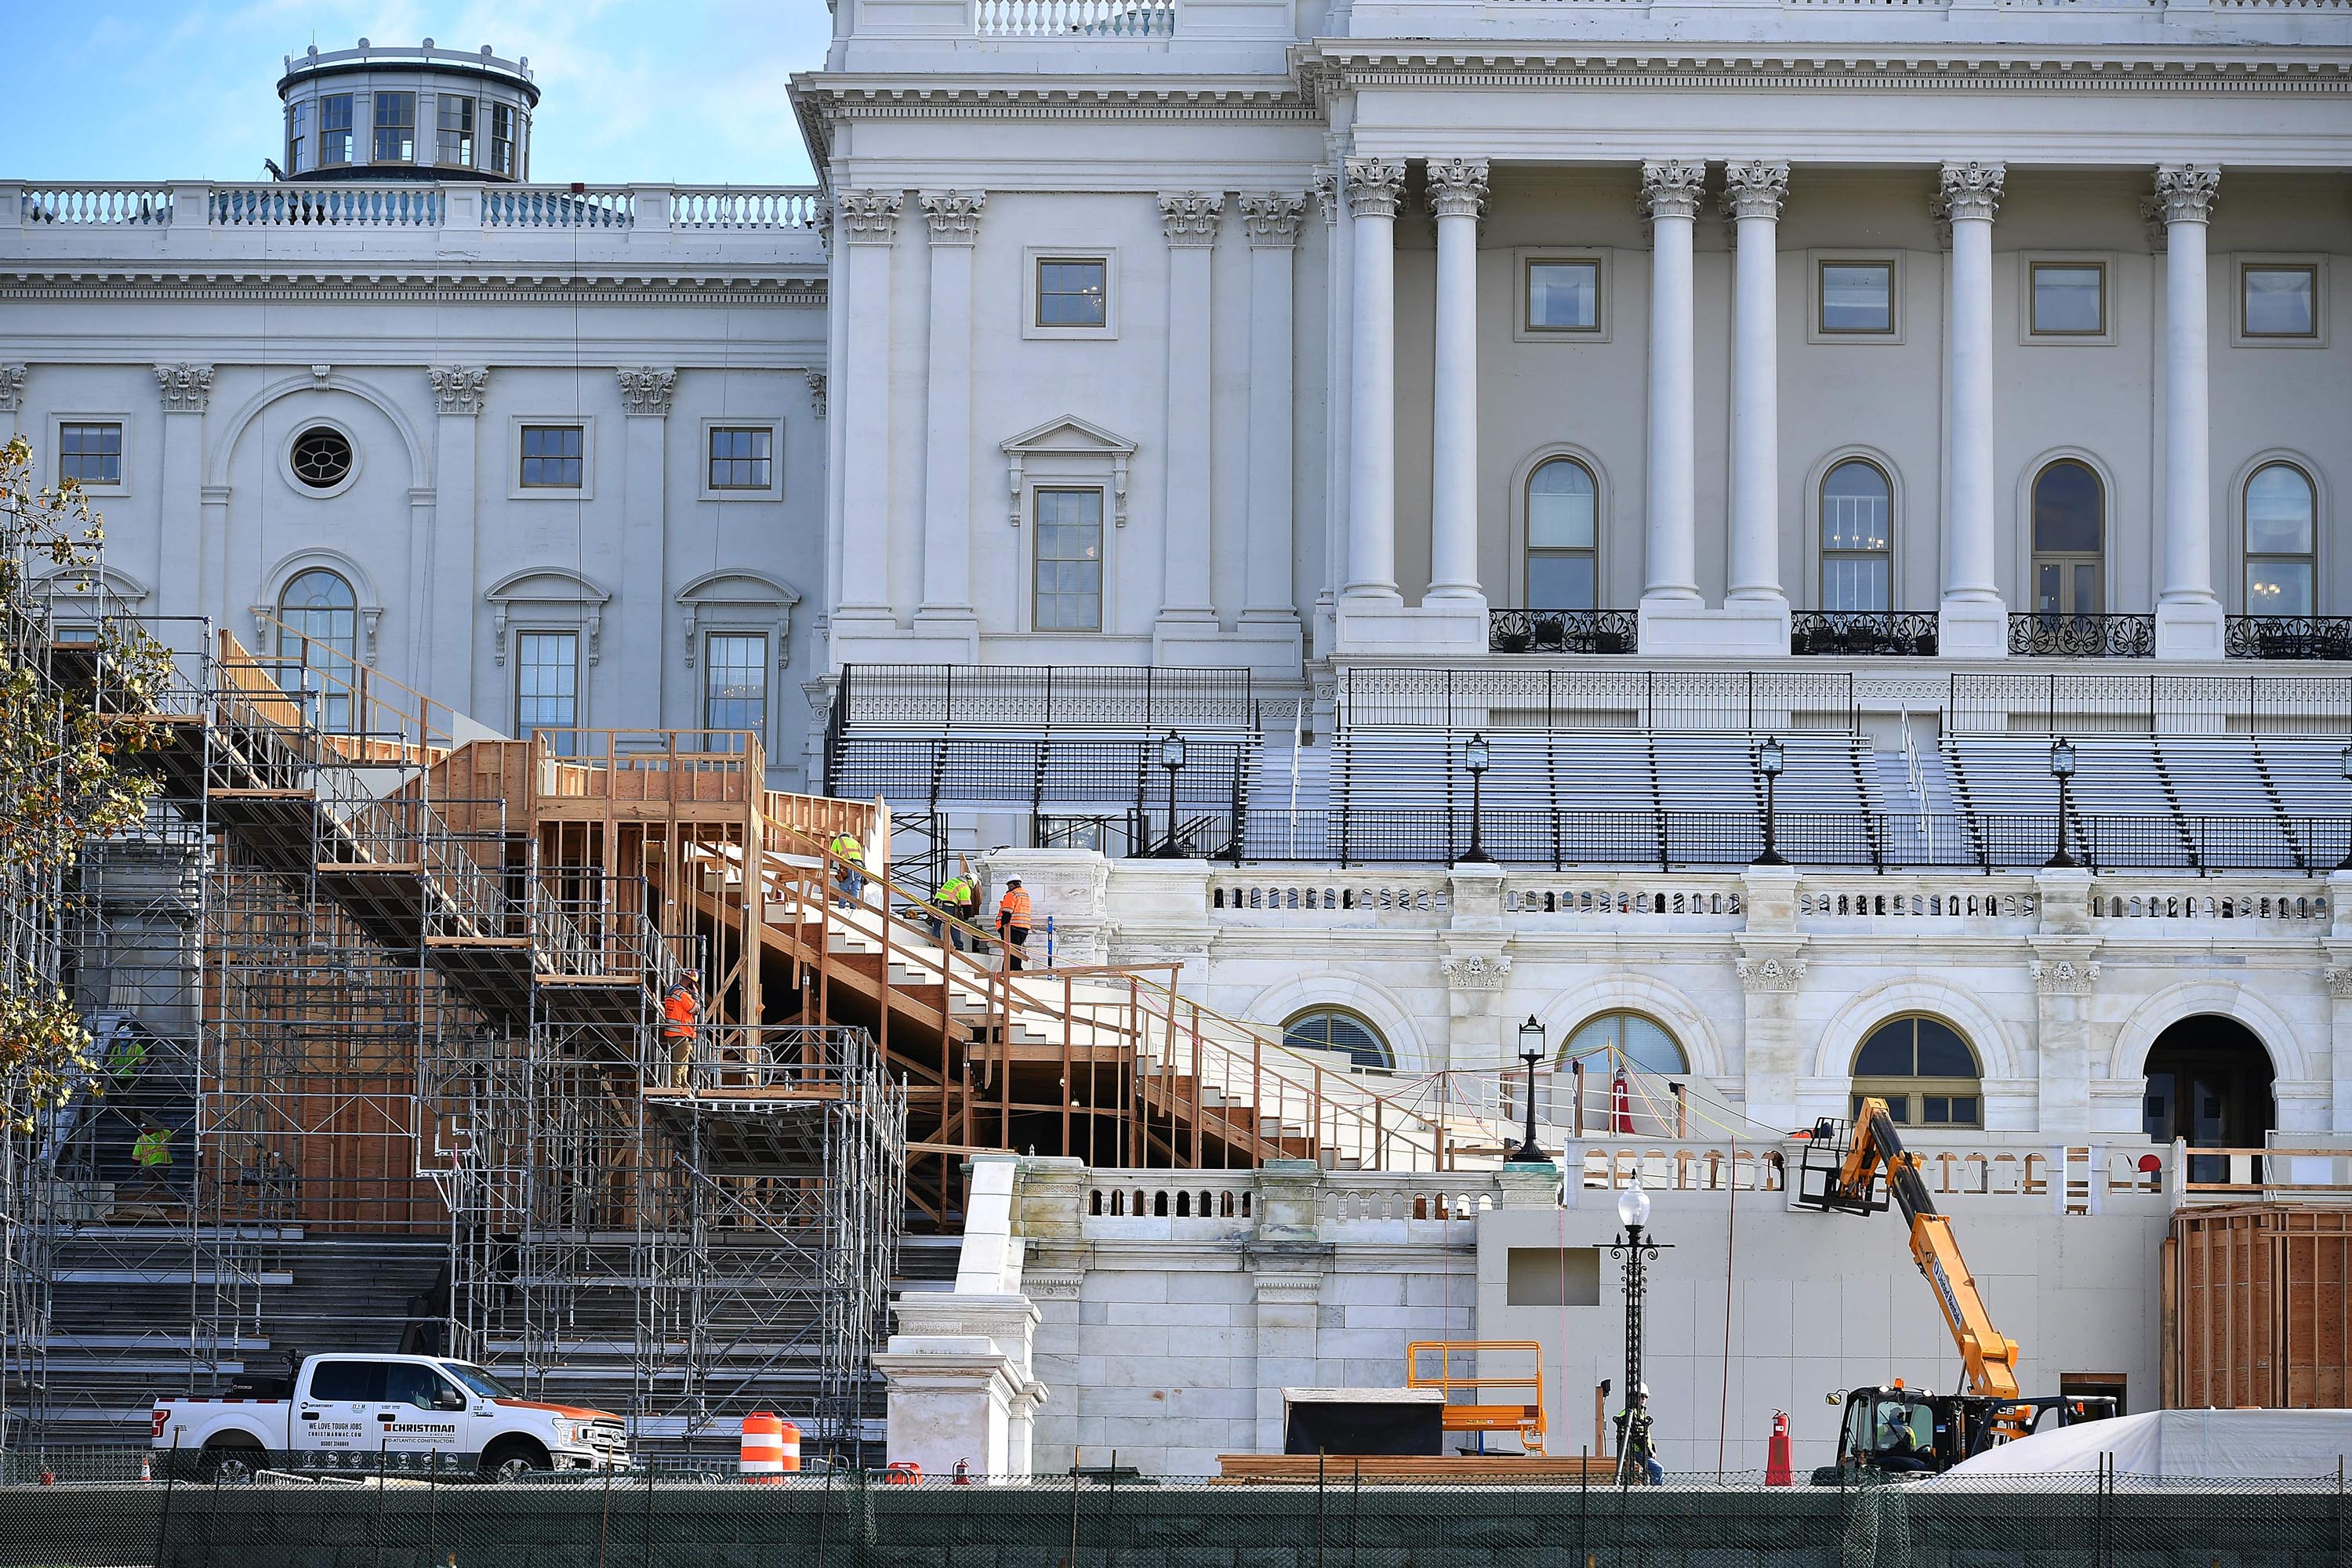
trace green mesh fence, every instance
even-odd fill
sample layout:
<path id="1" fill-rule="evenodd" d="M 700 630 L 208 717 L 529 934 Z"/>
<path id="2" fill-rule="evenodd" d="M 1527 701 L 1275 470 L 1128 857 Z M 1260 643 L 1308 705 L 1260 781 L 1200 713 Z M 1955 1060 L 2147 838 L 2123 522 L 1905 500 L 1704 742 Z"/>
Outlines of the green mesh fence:
<path id="1" fill-rule="evenodd" d="M 500 1485 L 439 1478 L 212 1483 L 73 1478 L 77 1465 L 51 1459 L 54 1482 L 0 1485 L 0 1564 L 11 1568 L 2307 1568 L 2347 1563 L 2347 1500 L 2340 1478 L 2160 1486 L 2084 1475 L 1832 1488 L 1764 1488 L 1753 1479 L 1683 1478 L 1632 1489 L 1552 1484 L 1360 1485 L 1335 1468 L 1320 1485 L 1234 1485 L 1192 1479 L 1044 1479 L 994 1485 L 887 1484 L 879 1475 L 807 1475 L 776 1486 L 743 1485 L 721 1467 Z"/>

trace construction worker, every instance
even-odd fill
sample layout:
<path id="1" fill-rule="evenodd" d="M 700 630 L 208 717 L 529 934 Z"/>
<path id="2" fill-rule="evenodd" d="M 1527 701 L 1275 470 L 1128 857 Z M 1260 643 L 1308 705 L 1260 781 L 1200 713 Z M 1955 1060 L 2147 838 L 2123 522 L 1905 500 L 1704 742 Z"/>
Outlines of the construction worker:
<path id="1" fill-rule="evenodd" d="M 834 837 L 830 847 L 832 853 L 841 863 L 837 872 L 838 905 L 845 909 L 853 907 L 861 900 L 864 883 L 862 844 L 854 834 L 845 831 Z"/>
<path id="2" fill-rule="evenodd" d="M 1652 1414 L 1648 1408 L 1649 1386 L 1643 1382 L 1626 1409 L 1619 1413 L 1615 1420 L 1620 1455 L 1618 1472 L 1621 1485 L 1631 1479 L 1653 1485 L 1664 1484 L 1664 1470 L 1655 1455 Z"/>
<path id="3" fill-rule="evenodd" d="M 1018 878 L 1010 880 L 1001 899 L 996 917 L 996 927 L 999 937 L 1008 943 L 1009 968 L 1013 972 L 1021 972 L 1032 920 L 1032 903 Z"/>
<path id="4" fill-rule="evenodd" d="M 669 1047 L 672 1088 L 691 1087 L 698 1007 L 698 970 L 686 969 L 663 1000 L 664 1033 Z"/>
<path id="5" fill-rule="evenodd" d="M 967 919 L 976 890 L 968 878 L 957 874 L 941 882 L 935 891 L 932 901 L 935 910 L 929 918 L 935 940 L 959 952 L 966 951 L 967 943 L 961 923 Z"/>
<path id="6" fill-rule="evenodd" d="M 138 1076 L 147 1058 L 148 1048 L 142 1037 L 133 1028 L 124 1026 L 117 1029 L 110 1043 L 106 1062 L 109 1088 L 118 1089 L 127 1088 Z"/>
<path id="7" fill-rule="evenodd" d="M 149 1120 L 133 1143 L 132 1159 L 150 1178 L 162 1179 L 164 1169 L 174 1163 L 169 1145 L 171 1131 L 160 1123 Z"/>

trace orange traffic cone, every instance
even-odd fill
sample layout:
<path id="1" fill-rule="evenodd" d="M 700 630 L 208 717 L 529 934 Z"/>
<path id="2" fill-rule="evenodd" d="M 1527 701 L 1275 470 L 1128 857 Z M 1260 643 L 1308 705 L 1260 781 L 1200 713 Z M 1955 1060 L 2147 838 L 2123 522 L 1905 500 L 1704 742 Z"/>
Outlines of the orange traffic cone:
<path id="1" fill-rule="evenodd" d="M 141 1483 L 152 1483 L 151 1459 L 149 1455 L 142 1453 L 142 1459 L 140 1479 Z"/>
<path id="2" fill-rule="evenodd" d="M 1793 1485 L 1790 1444 L 1786 1413 L 1776 1410 L 1768 1447 L 1765 1485 L 1774 1487 L 1787 1487 Z"/>

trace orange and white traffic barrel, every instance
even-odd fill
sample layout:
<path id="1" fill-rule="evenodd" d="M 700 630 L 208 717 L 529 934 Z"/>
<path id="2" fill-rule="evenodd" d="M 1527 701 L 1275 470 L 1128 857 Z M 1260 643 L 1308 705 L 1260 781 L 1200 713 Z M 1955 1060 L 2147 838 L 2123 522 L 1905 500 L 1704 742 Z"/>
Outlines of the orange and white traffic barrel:
<path id="1" fill-rule="evenodd" d="M 789 1421 L 782 1421 L 780 1425 L 780 1452 L 782 1471 L 787 1474 L 797 1474 L 802 1469 L 801 1441 L 800 1429 Z"/>
<path id="2" fill-rule="evenodd" d="M 781 1484 L 784 1467 L 783 1422 L 774 1414 L 760 1413 L 743 1416 L 741 1426 L 740 1473 L 744 1484 Z"/>

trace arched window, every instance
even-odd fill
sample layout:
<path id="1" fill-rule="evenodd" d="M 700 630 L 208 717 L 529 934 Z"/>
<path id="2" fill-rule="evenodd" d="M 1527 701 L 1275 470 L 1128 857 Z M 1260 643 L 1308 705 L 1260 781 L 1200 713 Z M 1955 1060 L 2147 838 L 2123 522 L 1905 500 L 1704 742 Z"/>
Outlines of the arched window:
<path id="1" fill-rule="evenodd" d="M 2062 459 L 2046 466 L 2034 479 L 2032 502 L 2033 569 L 2032 595 L 2035 613 L 2045 615 L 2097 615 L 2103 610 L 2104 487 L 2095 470 L 2080 460 Z"/>
<path id="2" fill-rule="evenodd" d="M 1853 1068 L 1852 1109 L 1858 1115 L 1863 1099 L 1875 1097 L 1886 1100 L 1895 1121 L 1906 1126 L 1979 1128 L 1983 1126 L 1979 1063 L 1965 1039 L 1948 1025 L 1931 1017 L 1912 1016 L 1890 1020 L 1873 1032 L 1857 1053 Z"/>
<path id="3" fill-rule="evenodd" d="M 1618 1052 L 1632 1070 L 1671 1077 L 1687 1072 L 1685 1057 L 1673 1036 L 1654 1020 L 1638 1013 L 1621 1011 L 1603 1014 L 1587 1021 L 1571 1035 L 1560 1051 L 1562 1063 L 1580 1057 L 1596 1058 L 1606 1050 Z M 1598 1071 L 1601 1064 L 1592 1059 L 1587 1066 Z"/>
<path id="4" fill-rule="evenodd" d="M 2294 465 L 2280 462 L 2264 465 L 2249 479 L 2244 492 L 2245 554 L 2245 610 L 2248 615 L 2303 616 L 2315 614 L 2315 494 L 2309 477 Z"/>
<path id="5" fill-rule="evenodd" d="M 1591 471 L 1575 458 L 1553 458 L 1538 466 L 1527 483 L 1527 605 L 1528 608 L 1586 611 L 1597 608 L 1596 483 Z"/>
<path id="6" fill-rule="evenodd" d="M 1377 1029 L 1367 1020 L 1354 1013 L 1336 1007 L 1318 1007 L 1293 1016 L 1284 1025 L 1284 1044 L 1296 1048 L 1344 1052 L 1360 1067 L 1387 1070 L 1394 1066 L 1392 1053 Z"/>
<path id="7" fill-rule="evenodd" d="M 314 567 L 298 574 L 281 590 L 278 616 L 286 629 L 280 637 L 279 656 L 289 666 L 278 673 L 281 686 L 308 692 L 317 703 L 317 721 L 329 731 L 348 732 L 352 727 L 352 692 L 355 685 L 357 616 L 356 598 L 348 581 L 332 571 Z"/>
<path id="8" fill-rule="evenodd" d="M 1832 611 L 1884 611 L 1889 608 L 1891 542 L 1891 487 L 1885 474 L 1869 461 L 1850 459 L 1837 463 L 1823 479 L 1821 496 L 1822 609 Z"/>

